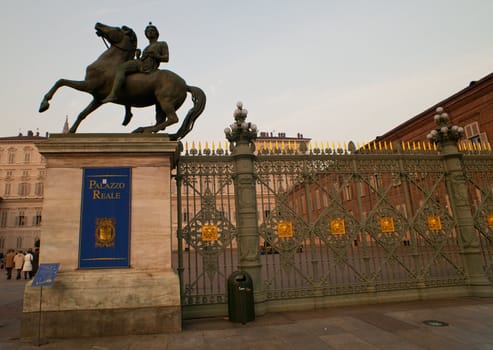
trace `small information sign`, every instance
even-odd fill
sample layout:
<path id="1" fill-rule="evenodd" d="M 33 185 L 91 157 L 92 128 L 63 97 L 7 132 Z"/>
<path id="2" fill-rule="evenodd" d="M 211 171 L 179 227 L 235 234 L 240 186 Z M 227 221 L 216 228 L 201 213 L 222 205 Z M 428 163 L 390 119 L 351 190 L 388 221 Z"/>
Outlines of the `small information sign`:
<path id="1" fill-rule="evenodd" d="M 54 284 L 55 278 L 60 265 L 60 263 L 51 263 L 49 264 L 40 264 L 37 272 L 32 282 L 32 286 L 36 287 L 51 286 Z"/>

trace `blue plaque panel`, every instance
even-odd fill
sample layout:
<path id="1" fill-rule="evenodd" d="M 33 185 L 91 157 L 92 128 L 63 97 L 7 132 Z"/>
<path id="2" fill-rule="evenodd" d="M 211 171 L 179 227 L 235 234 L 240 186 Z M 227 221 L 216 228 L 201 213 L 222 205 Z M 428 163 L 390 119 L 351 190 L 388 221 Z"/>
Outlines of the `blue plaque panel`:
<path id="1" fill-rule="evenodd" d="M 32 283 L 32 286 L 37 287 L 48 286 L 52 286 L 54 283 L 56 275 L 60 265 L 60 263 L 53 263 L 49 264 L 40 264 L 37 271 Z"/>
<path id="2" fill-rule="evenodd" d="M 131 168 L 86 168 L 83 172 L 83 178 L 82 201 L 80 243 L 79 268 L 106 268 L 125 267 L 129 266 L 131 202 Z"/>

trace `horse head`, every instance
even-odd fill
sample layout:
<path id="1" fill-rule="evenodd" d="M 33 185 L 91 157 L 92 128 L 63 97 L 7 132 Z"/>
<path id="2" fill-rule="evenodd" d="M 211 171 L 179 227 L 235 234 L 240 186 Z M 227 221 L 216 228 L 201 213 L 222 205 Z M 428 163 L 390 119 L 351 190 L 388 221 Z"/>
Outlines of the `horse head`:
<path id="1" fill-rule="evenodd" d="M 103 24 L 98 22 L 95 26 L 96 34 L 101 37 L 105 40 L 109 42 L 111 46 L 119 49 L 128 52 L 128 57 L 129 59 L 133 57 L 137 46 L 137 37 L 134 31 L 130 28 L 126 26 L 118 27 L 114 27 Z"/>

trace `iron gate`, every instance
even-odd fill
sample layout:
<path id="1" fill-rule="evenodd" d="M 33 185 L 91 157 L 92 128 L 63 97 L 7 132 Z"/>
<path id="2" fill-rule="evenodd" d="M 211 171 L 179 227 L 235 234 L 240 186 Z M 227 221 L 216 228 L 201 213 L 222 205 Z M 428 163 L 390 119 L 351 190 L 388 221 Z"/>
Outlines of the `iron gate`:
<path id="1" fill-rule="evenodd" d="M 203 154 L 193 147 L 189 153 L 187 148 L 185 155 L 181 156 L 176 171 L 177 197 L 177 257 L 175 264 L 180 276 L 183 312 L 183 318 L 222 314 L 227 312 L 225 306 L 227 302 L 226 293 L 226 280 L 235 269 L 237 265 L 234 193 L 232 181 L 233 175 L 233 164 L 230 156 L 220 149 L 212 151 L 206 147 Z"/>

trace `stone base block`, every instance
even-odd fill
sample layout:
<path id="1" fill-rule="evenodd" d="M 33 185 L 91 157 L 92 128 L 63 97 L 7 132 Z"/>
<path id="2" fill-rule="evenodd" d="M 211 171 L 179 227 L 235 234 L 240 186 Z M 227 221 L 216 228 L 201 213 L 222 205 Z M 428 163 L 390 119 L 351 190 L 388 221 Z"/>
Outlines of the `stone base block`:
<path id="1" fill-rule="evenodd" d="M 169 333 L 181 331 L 181 313 L 179 283 L 177 275 L 173 272 L 122 270 L 92 270 L 86 271 L 63 272 L 58 275 L 54 285 L 50 287 L 37 287 L 27 286 L 24 295 L 23 317 L 21 325 L 21 337 L 25 342 L 38 338 L 62 338 L 108 336 L 135 334 Z M 39 326 L 42 332 L 38 336 Z"/>

